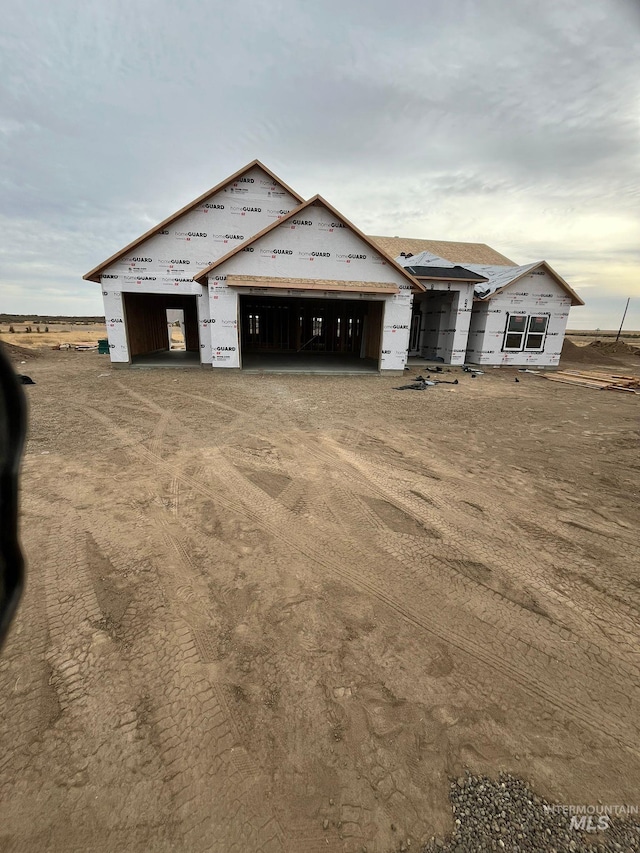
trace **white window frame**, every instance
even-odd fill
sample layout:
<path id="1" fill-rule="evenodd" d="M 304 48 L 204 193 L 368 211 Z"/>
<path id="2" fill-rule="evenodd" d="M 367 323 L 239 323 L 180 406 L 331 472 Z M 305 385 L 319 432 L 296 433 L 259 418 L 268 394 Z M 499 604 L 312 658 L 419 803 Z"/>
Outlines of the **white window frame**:
<path id="1" fill-rule="evenodd" d="M 502 350 L 506 352 L 519 352 L 523 350 L 528 327 L 529 319 L 528 315 L 521 313 L 507 313 L 507 320 L 503 340 Z M 512 317 L 521 317 L 525 318 L 524 328 L 522 332 L 516 331 L 510 331 L 509 326 Z M 507 338 L 511 335 L 520 335 L 520 344 L 516 347 L 507 347 Z"/>
<path id="2" fill-rule="evenodd" d="M 508 313 L 505 331 L 503 337 L 502 351 L 507 352 L 543 352 L 545 346 L 549 323 L 549 314 L 527 314 L 526 313 Z M 525 317 L 525 327 L 522 332 L 514 331 L 510 331 L 509 326 L 512 317 Z M 542 334 L 542 339 L 541 346 L 537 347 L 531 347 L 527 346 L 528 340 L 530 334 Z M 531 332 L 532 321 L 540 318 L 545 318 L 545 327 L 543 332 Z M 507 347 L 507 338 L 511 335 L 520 335 L 520 345 L 516 347 Z"/>
<path id="3" fill-rule="evenodd" d="M 538 314 L 536 315 L 530 315 L 528 319 L 527 328 L 524 340 L 524 350 L 528 352 L 543 352 L 544 350 L 549 323 L 549 315 Z M 532 332 L 531 329 L 532 321 L 535 319 L 545 319 L 545 324 L 543 332 Z M 541 335 L 542 337 L 541 345 L 538 347 L 532 347 L 528 346 L 528 341 L 530 334 Z"/>

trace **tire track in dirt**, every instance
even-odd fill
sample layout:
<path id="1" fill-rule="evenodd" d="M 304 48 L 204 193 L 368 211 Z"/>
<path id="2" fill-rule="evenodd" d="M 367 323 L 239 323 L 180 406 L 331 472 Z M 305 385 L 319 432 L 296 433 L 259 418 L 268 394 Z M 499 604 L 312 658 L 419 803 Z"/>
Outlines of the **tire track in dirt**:
<path id="1" fill-rule="evenodd" d="M 548 705 L 574 718 L 593 731 L 616 741 L 625 749 L 640 755 L 640 750 L 633 745 L 637 733 L 631 721 L 620 718 L 615 706 L 605 714 L 597 704 L 604 698 L 600 695 L 595 703 L 584 689 L 584 674 L 576 684 L 567 667 L 558 683 L 574 684 L 575 695 L 582 693 L 580 704 L 567 696 L 558 697 L 555 689 L 548 686 L 546 674 L 550 658 L 536 652 L 530 645 L 513 636 L 508 638 L 512 654 L 518 649 L 519 663 L 512 663 L 504 659 L 504 649 L 491 651 L 496 644 L 492 634 L 485 634 L 484 642 L 479 642 L 448 625 L 438 624 L 439 608 L 433 614 L 434 620 L 427 621 L 410 606 L 399 600 L 368 577 L 369 572 L 364 566 L 361 570 L 349 568 L 349 551 L 342 556 L 335 542 L 326 541 L 321 548 L 312 543 L 303 530 L 297 530 L 301 523 L 276 502 L 268 498 L 265 492 L 254 486 L 219 454 L 212 472 L 221 483 L 219 491 L 209 488 L 189 477 L 170 463 L 153 456 L 145 447 L 132 446 L 133 451 L 170 475 L 178 478 L 195 491 L 223 504 L 237 514 L 250 518 L 272 534 L 340 578 L 367 592 L 408 622 L 456 648 L 465 657 L 471 656 L 515 684 L 537 702 L 542 697 Z M 84 411 L 126 442 L 131 441 L 128 433 L 111 423 L 110 419 L 91 406 Z M 595 683 L 605 683 L 607 671 L 589 658 L 590 667 L 595 670 Z M 243 500 L 231 498 L 234 491 L 243 495 Z M 428 611 L 430 602 L 423 597 L 421 603 Z M 623 696 L 626 707 L 630 701 Z"/>
<path id="2" fill-rule="evenodd" d="M 149 449 L 154 455 L 159 456 L 162 446 L 163 437 L 166 429 L 172 417 L 172 412 L 166 409 L 161 412 L 160 417 L 153 431 L 149 445 Z"/>
<path id="3" fill-rule="evenodd" d="M 92 718 L 93 686 L 98 678 L 110 687 L 102 702 L 101 726 L 122 719 L 122 736 L 142 737 L 147 754 L 152 746 L 162 764 L 151 776 L 159 781 L 163 801 L 154 817 L 166 832 L 166 814 L 171 816 L 187 849 L 195 851 L 266 851 L 278 853 L 287 849 L 281 828 L 269 804 L 265 775 L 247 754 L 206 670 L 199 662 L 190 628 L 167 612 L 167 603 L 159 578 L 167 578 L 167 571 L 132 575 L 137 560 L 124 543 L 137 541 L 136 532 L 152 527 L 160 512 L 144 515 L 133 508 L 130 519 L 122 520 L 119 538 L 115 541 L 100 511 L 87 507 L 82 519 L 70 509 L 61 523 L 48 525 L 47 546 L 40 555 L 47 574 L 47 605 L 53 635 L 54 670 L 66 726 L 83 730 L 82 744 L 104 752 L 106 742 L 84 732 Z M 110 644 L 105 633 L 110 633 L 94 587 L 106 585 L 110 573 L 120 585 L 127 583 L 134 599 Z M 175 523 L 169 514 L 162 539 L 154 538 L 154 550 L 181 566 L 175 582 L 197 575 L 188 549 L 174 531 Z M 142 713 L 137 710 L 134 692 L 123 685 L 131 668 L 126 655 L 106 669 L 97 667 L 93 651 L 97 636 L 103 636 L 111 658 L 124 648 L 136 663 L 138 693 L 147 699 Z M 130 775 L 126 749 L 121 749 L 122 767 L 115 761 L 113 767 L 121 777 L 127 785 L 136 803 L 135 782 L 141 778 Z M 40 782 L 32 784 L 31 791 L 46 791 L 51 769 L 47 752 Z M 112 817 L 117 835 L 135 815 Z M 86 555 L 86 524 L 99 554 Z M 73 779 L 78 761 L 67 755 L 64 764 Z M 42 502 L 42 512 L 57 518 L 56 505 Z M 92 803 L 84 801 L 85 817 L 92 812 Z M 108 568 L 97 557 L 108 554 Z M 98 770 L 89 779 L 104 781 Z M 162 848 L 150 837 L 152 850 Z M 70 841 L 68 849 L 80 849 Z M 127 454 L 140 458 L 128 447 Z M 56 831 L 65 829 L 64 820 Z"/>
<path id="4" fill-rule="evenodd" d="M 170 509 L 172 514 L 176 517 L 180 514 L 180 485 L 177 478 L 172 478 L 170 486 Z"/>
<path id="5" fill-rule="evenodd" d="M 60 715 L 61 711 L 57 693 L 52 683 L 53 671 L 49 660 L 51 641 L 47 619 L 45 599 L 45 580 L 41 568 L 35 569 L 32 560 L 43 552 L 44 541 L 40 531 L 51 515 L 51 510 L 29 495 L 25 500 L 21 515 L 21 526 L 38 532 L 37 536 L 29 541 L 25 553 L 27 580 L 23 596 L 0 657 L 0 742 L 5 746 L 0 752 L 0 805 L 0 815 L 8 807 L 16 793 L 10 780 L 16 775 L 23 775 L 32 745 L 43 737 Z M 25 468 L 31 463 L 27 456 Z"/>
<path id="6" fill-rule="evenodd" d="M 333 458 L 340 454 L 350 466 L 353 480 L 361 483 L 363 490 L 374 491 L 420 522 L 426 517 L 437 521 L 437 525 L 445 533 L 449 542 L 456 542 L 460 528 L 469 532 L 465 547 L 475 553 L 475 557 L 488 562 L 495 562 L 498 553 L 497 542 L 506 550 L 513 547 L 513 543 L 501 530 L 499 525 L 488 520 L 478 523 L 455 510 L 456 503 L 463 503 L 461 495 L 444 484 L 439 483 L 438 490 L 445 493 L 445 497 L 433 497 L 432 503 L 443 510 L 436 516 L 430 507 L 423 509 L 423 501 L 414 499 L 407 484 L 399 481 L 395 488 L 390 486 L 394 479 L 392 471 L 384 478 L 381 473 L 385 466 L 378 464 L 374 467 L 366 460 L 337 445 L 334 451 L 329 451 L 327 455 Z M 599 599 L 598 620 L 608 617 L 608 626 L 614 637 L 615 648 L 610 651 L 591 641 L 586 641 L 571 631 L 573 640 L 590 653 L 620 657 L 640 676 L 635 638 L 637 621 L 632 606 L 624 609 L 628 619 L 620 624 L 620 614 L 605 593 L 600 592 L 584 580 L 581 586 L 589 597 L 584 605 L 590 619 L 582 619 L 585 632 L 592 637 L 595 614 L 592 600 L 594 591 Z M 549 577 L 540 580 L 535 577 L 533 567 L 540 563 L 540 553 L 519 542 L 519 558 L 523 563 L 526 557 L 528 584 L 540 594 L 549 596 Z M 453 565 L 463 563 L 470 556 L 451 545 L 450 560 L 443 559 L 445 571 L 451 571 Z M 571 630 L 564 626 L 557 626 L 560 641 L 568 640 L 566 632 Z M 550 575 L 558 575 L 553 560 L 550 565 Z M 498 591 L 492 590 L 495 596 L 510 601 Z M 502 564 L 501 568 L 509 575 L 510 567 Z M 483 545 L 484 540 L 488 539 L 488 532 L 492 542 Z M 604 631 L 607 641 L 611 642 L 612 638 Z M 575 602 L 575 595 L 569 595 L 570 599 Z M 518 512 L 525 515 L 526 509 Z M 459 515 L 459 524 L 454 522 Z"/>
<path id="7" fill-rule="evenodd" d="M 221 402 L 214 398 L 207 397 L 180 389 L 174 389 L 174 392 L 179 396 L 194 400 L 200 403 L 206 403 L 213 406 L 219 410 L 229 412 L 242 418 L 246 418 L 246 412 L 240 409 Z"/>
<path id="8" fill-rule="evenodd" d="M 101 802 L 111 792 L 121 790 L 123 772 L 127 775 L 132 766 L 142 770 L 142 776 L 128 775 L 127 798 L 121 798 L 117 814 L 110 817 L 109 838 L 133 837 L 142 824 L 149 845 L 158 851 L 166 849 L 167 821 L 145 821 L 130 804 L 137 797 L 150 761 L 141 755 L 139 740 L 131 737 L 137 719 L 132 707 L 129 669 L 118 645 L 109 639 L 87 560 L 85 530 L 77 513 L 70 508 L 61 516 L 58 503 L 29 495 L 29 502 L 48 523 L 41 526 L 38 563 L 30 569 L 30 578 L 43 577 L 42 603 L 47 615 L 41 622 L 51 638 L 47 652 L 51 686 L 58 696 L 58 714 L 39 735 L 37 749 L 29 743 L 30 761 L 19 774 L 20 784 L 11 795 L 20 797 L 19 804 L 7 797 L 0 800 L 0 814 L 3 826 L 10 834 L 14 816 L 26 811 L 30 816 L 29 832 L 22 831 L 17 849 L 86 850 L 88 837 L 99 836 L 105 827 L 100 814 Z M 13 741 L 11 753 L 20 755 L 20 745 Z M 52 822 L 48 810 L 54 810 L 60 820 Z M 110 759 L 112 749 L 118 756 L 117 762 Z"/>
<path id="9" fill-rule="evenodd" d="M 469 518 L 465 511 L 456 507 L 466 505 L 464 499 L 468 494 L 468 487 L 462 485 L 460 493 L 444 481 L 438 481 L 436 488 L 431 481 L 432 475 L 422 479 L 421 488 L 428 493 L 428 497 L 411 489 L 413 484 L 397 477 L 397 473 L 389 463 L 376 461 L 374 468 L 377 478 L 366 477 L 372 466 L 368 460 L 328 439 L 326 448 L 306 434 L 297 435 L 296 446 L 307 447 L 309 453 L 329 463 L 342 455 L 349 466 L 348 482 L 360 485 L 361 492 L 376 493 L 421 524 L 426 521 L 446 534 L 449 553 L 439 562 L 438 573 L 447 572 L 455 586 L 459 587 L 462 580 L 468 588 L 468 578 L 457 568 L 469 562 L 469 553 L 455 548 L 460 528 L 468 532 L 466 548 L 477 549 L 490 530 L 491 543 L 482 550 L 482 559 L 494 562 L 498 543 L 505 552 L 512 548 L 512 539 L 502 531 L 499 524 L 484 518 Z M 637 621 L 632 607 L 626 610 L 627 619 L 620 623 L 620 614 L 606 595 L 600 593 L 597 610 L 594 606 L 592 585 L 583 580 L 582 587 L 589 597 L 582 603 L 579 621 L 585 636 L 592 638 L 594 627 L 601 632 L 608 645 L 614 643 L 614 647 L 608 650 L 590 640 L 586 642 L 567 626 L 562 626 L 559 640 L 565 643 L 570 632 L 572 642 L 579 642 L 586 651 L 608 661 L 611 656 L 621 659 L 638 674 L 638 657 L 634 640 Z M 551 560 L 547 574 L 540 572 L 541 578 L 536 577 L 533 569 L 540 561 L 538 552 L 519 543 L 518 559 L 523 563 L 528 556 L 526 575 L 530 586 L 545 598 L 553 597 L 553 581 L 559 574 L 555 561 Z M 476 579 L 478 588 L 484 587 L 490 595 L 506 604 L 519 606 L 518 602 Z M 568 600 L 577 605 L 575 594 L 557 593 L 558 604 L 565 608 Z M 501 565 L 506 577 L 512 574 L 511 566 Z M 539 610 L 534 600 L 522 609 Z M 354 443 L 361 445 L 363 438 L 361 430 Z M 351 540 L 357 548 L 357 537 L 351 533 Z M 392 490 L 388 485 L 397 480 L 398 486 Z M 351 439 L 351 433 L 345 429 L 344 433 Z M 452 571 L 459 577 L 457 581 L 452 576 Z M 601 623 L 608 619 L 606 629 Z M 415 478 L 422 478 L 418 471 Z"/>
<path id="10" fill-rule="evenodd" d="M 63 520 L 57 532 L 51 535 L 45 566 L 45 596 L 47 619 L 51 641 L 51 663 L 57 674 L 56 685 L 61 709 L 65 712 L 73 703 L 86 701 L 83 684 L 87 653 L 95 625 L 99 625 L 103 615 L 90 579 L 87 574 L 81 555 L 85 544 L 83 532 L 75 525 L 70 529 Z"/>
<path id="11" fill-rule="evenodd" d="M 278 495 L 278 500 L 290 511 L 299 517 L 309 513 L 311 504 L 309 491 L 310 487 L 308 482 L 297 475 L 286 488 Z"/>
<path id="12" fill-rule="evenodd" d="M 502 599 L 508 605 L 512 604 L 517 607 L 518 605 L 508 599 L 506 599 L 498 593 L 487 588 L 486 588 L 489 593 L 498 599 Z M 330 451 L 326 454 L 327 461 L 335 461 L 335 454 Z M 601 660 L 602 658 L 602 649 L 595 649 L 596 653 L 599 654 Z M 494 625 L 495 623 L 497 628 L 498 626 L 496 621 L 494 617 Z M 382 494 L 386 494 L 389 498 L 388 493 L 383 491 Z M 446 563 L 448 570 L 450 571 L 449 567 Z M 594 651 L 594 646 L 590 651 Z M 315 449 L 317 454 L 317 448 L 315 448 Z M 367 484 L 370 486 L 371 484 Z"/>
<path id="13" fill-rule="evenodd" d="M 591 662 L 596 661 L 603 670 L 614 668 L 625 686 L 620 688 L 621 703 L 625 705 L 627 684 L 638 684 L 640 672 L 634 638 L 636 634 L 635 625 L 630 624 L 621 645 L 616 637 L 615 645 L 606 648 L 592 641 L 593 621 L 586 622 L 585 637 L 571 632 L 564 626 L 557 625 L 543 614 L 536 613 L 537 608 L 534 603 L 533 610 L 537 623 L 534 634 L 537 642 L 547 636 L 546 648 L 539 649 L 551 659 L 560 662 L 554 648 L 566 648 L 570 644 L 581 650 Z M 377 490 L 396 505 L 419 518 L 420 508 L 407 492 L 404 484 L 395 488 L 388 486 L 392 479 L 383 478 L 379 465 L 370 471 L 370 490 Z M 504 623 L 500 615 L 500 602 L 512 607 L 518 604 L 485 584 L 485 588 L 495 600 L 481 618 L 492 623 L 500 632 L 503 628 Z M 454 546 L 450 555 L 443 556 L 444 570 L 449 571 L 459 563 L 464 564 L 465 553 L 457 552 Z M 495 543 L 491 542 L 481 551 L 479 538 L 473 542 L 473 548 L 489 562 L 496 552 Z M 357 459 L 355 463 L 361 472 L 370 470 L 367 461 Z M 445 522 L 445 528 L 455 542 L 456 527 Z M 531 582 L 535 589 L 543 586 L 540 582 Z M 604 632 L 609 646 L 612 639 Z M 492 536 L 494 530 L 489 528 Z"/>
<path id="14" fill-rule="evenodd" d="M 236 415 L 236 418 L 222 426 L 216 425 L 214 436 L 216 446 L 228 441 L 239 432 L 244 433 L 243 428 L 246 422 L 246 411 L 224 404 L 217 400 L 181 390 L 176 388 L 172 388 L 172 394 L 196 400 L 197 402 L 209 404 L 219 411 Z M 155 456 L 159 455 L 157 449 L 161 444 L 162 439 L 170 426 L 178 426 L 174 411 L 158 404 L 154 401 L 127 386 L 120 382 L 116 383 L 120 390 L 159 415 L 160 418 L 154 429 L 149 449 Z M 253 417 L 259 418 L 264 416 L 274 405 L 270 403 L 258 409 L 253 411 Z M 184 426 L 179 426 L 180 431 L 184 431 Z"/>
<path id="15" fill-rule="evenodd" d="M 266 799 L 266 781 L 260 767 L 246 754 L 227 708 L 220 700 L 219 691 L 200 662 L 192 627 L 182 618 L 184 597 L 175 594 L 180 582 L 193 587 L 196 571 L 187 548 L 172 531 L 175 521 L 159 525 L 168 560 L 140 585 L 136 583 L 138 608 L 143 608 L 136 619 L 132 653 L 138 655 L 144 682 L 140 687 L 148 698 L 145 717 L 153 732 L 152 741 L 164 769 L 160 776 L 171 792 L 170 811 L 184 845 L 192 851 L 260 851 L 280 853 L 286 849 L 283 832 Z M 109 558 L 118 576 L 125 576 L 132 564 L 126 546 L 115 546 L 107 530 L 103 533 L 97 520 L 91 527 L 100 547 L 109 551 Z M 173 561 L 180 564 L 171 594 L 158 596 L 157 589 Z M 199 610 L 204 624 L 210 620 L 206 598 L 196 595 L 195 601 L 187 597 L 187 611 Z M 157 526 L 160 513 L 150 518 L 139 513 L 132 516 L 133 527 Z"/>

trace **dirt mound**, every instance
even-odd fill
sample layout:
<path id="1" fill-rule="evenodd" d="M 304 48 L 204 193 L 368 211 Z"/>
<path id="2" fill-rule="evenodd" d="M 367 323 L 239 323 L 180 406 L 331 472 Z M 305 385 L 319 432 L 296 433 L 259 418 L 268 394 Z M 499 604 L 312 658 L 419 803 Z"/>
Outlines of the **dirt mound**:
<path id="1" fill-rule="evenodd" d="M 35 350 L 4 342 L 0 342 L 0 346 L 11 360 L 23 360 L 40 357 L 40 353 Z"/>
<path id="2" fill-rule="evenodd" d="M 592 345 L 577 345 L 567 338 L 565 338 L 562 349 L 560 364 L 569 362 L 574 363 L 609 364 L 620 364 L 617 360 L 609 357 L 602 349 L 596 348 L 592 348 Z"/>
<path id="3" fill-rule="evenodd" d="M 592 348 L 597 352 L 618 355 L 636 355 L 640 357 L 640 348 L 630 345 L 623 341 L 610 341 L 596 340 L 587 345 L 587 348 Z"/>

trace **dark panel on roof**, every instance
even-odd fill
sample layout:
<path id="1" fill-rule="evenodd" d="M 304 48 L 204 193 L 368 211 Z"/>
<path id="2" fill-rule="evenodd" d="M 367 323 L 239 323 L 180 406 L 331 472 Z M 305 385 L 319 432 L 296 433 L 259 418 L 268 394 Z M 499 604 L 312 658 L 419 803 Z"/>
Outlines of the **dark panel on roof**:
<path id="1" fill-rule="evenodd" d="M 425 278 L 449 280 L 459 279 L 476 282 L 487 281 L 486 277 L 459 266 L 449 268 L 445 267 L 427 266 L 421 266 L 417 267 L 404 267 L 410 274 L 418 278 Z"/>

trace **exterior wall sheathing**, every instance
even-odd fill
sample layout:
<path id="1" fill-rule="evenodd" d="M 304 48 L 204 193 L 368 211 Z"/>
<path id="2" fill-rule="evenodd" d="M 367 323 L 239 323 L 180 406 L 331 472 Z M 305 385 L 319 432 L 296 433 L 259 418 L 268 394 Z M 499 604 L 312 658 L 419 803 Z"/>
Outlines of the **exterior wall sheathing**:
<path id="1" fill-rule="evenodd" d="M 534 271 L 488 300 L 478 300 L 474 303 L 468 339 L 466 358 L 468 362 L 484 365 L 513 365 L 556 366 L 559 362 L 572 299 L 546 271 Z M 549 316 L 543 352 L 505 352 L 503 346 L 508 314 Z"/>
<path id="2" fill-rule="evenodd" d="M 354 299 L 383 302 L 380 370 L 403 370 L 406 364 L 412 301 L 411 284 L 388 260 L 375 251 L 323 204 L 317 203 L 303 210 L 299 218 L 290 219 L 217 267 L 208 278 L 212 335 L 212 355 L 214 367 L 240 367 L 240 338 L 238 324 L 238 293 L 271 295 Z M 396 285 L 400 291 L 396 295 L 314 290 L 305 292 L 295 290 L 295 279 L 342 281 L 360 281 Z M 237 287 L 227 284 L 227 275 L 256 276 L 256 287 Z M 285 279 L 291 282 L 291 289 L 259 288 L 260 278 Z"/>
<path id="3" fill-rule="evenodd" d="M 369 309 L 363 355 L 380 359 L 380 370 L 402 370 L 406 364 L 413 298 L 409 282 L 392 265 L 319 201 L 312 205 L 218 267 L 203 285 L 193 281 L 194 275 L 290 212 L 300 202 L 257 165 L 176 219 L 101 272 L 101 282 L 112 362 L 127 363 L 131 358 L 127 326 L 135 322 L 134 312 L 128 312 L 123 294 L 134 293 L 196 296 L 198 346 L 201 362 L 216 367 L 240 367 L 239 293 L 337 299 L 364 299 L 379 306 L 379 322 Z M 558 364 L 572 299 L 546 271 L 536 270 L 489 299 L 473 300 L 473 285 L 456 282 L 423 282 L 429 291 L 453 291 L 452 303 L 440 307 L 436 352 L 446 363 L 462 363 L 553 366 Z M 549 319 L 543 352 L 507 352 L 502 348 L 508 314 L 548 315 Z M 397 295 L 295 290 L 295 279 L 392 283 L 400 289 Z M 228 286 L 226 275 L 254 275 L 258 278 L 283 278 L 291 281 L 292 291 Z M 425 353 L 428 301 L 417 295 L 422 313 L 421 354 Z M 137 340 L 133 352 L 152 344 L 150 331 L 146 341 Z"/>
<path id="4" fill-rule="evenodd" d="M 198 319 L 201 362 L 211 363 L 211 319 L 206 288 L 192 281 L 194 275 L 292 210 L 299 203 L 290 193 L 263 170 L 256 166 L 136 247 L 130 254 L 117 260 L 101 273 L 101 279 L 111 356 L 113 362 L 129 362 L 130 358 L 121 293 L 126 292 L 192 294 L 198 297 Z"/>

